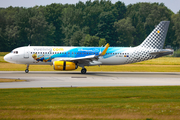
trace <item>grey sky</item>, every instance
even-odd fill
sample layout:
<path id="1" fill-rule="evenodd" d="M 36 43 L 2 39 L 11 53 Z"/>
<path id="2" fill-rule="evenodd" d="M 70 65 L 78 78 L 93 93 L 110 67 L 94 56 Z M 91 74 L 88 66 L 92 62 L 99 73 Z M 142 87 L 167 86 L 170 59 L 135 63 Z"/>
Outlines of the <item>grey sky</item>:
<path id="1" fill-rule="evenodd" d="M 74 4 L 80 1 L 84 2 L 88 0 L 0 0 L 0 7 L 6 7 L 13 6 L 13 7 L 17 6 L 22 7 L 20 6 L 25 7 L 32 7 L 36 5 L 44 5 L 42 6 L 48 5 L 52 3 L 60 3 L 64 4 L 68 3 L 69 4 Z M 164 3 L 166 7 L 167 6 L 170 9 L 175 13 L 177 13 L 180 9 L 180 0 L 120 0 L 120 1 L 124 2 L 126 6 L 127 5 L 132 4 L 139 2 L 148 2 L 152 3 L 155 2 Z M 116 2 L 119 1 L 119 0 L 118 0 L 111 0 L 113 4 L 114 3 Z M 90 0 L 93 1 L 95 0 Z"/>

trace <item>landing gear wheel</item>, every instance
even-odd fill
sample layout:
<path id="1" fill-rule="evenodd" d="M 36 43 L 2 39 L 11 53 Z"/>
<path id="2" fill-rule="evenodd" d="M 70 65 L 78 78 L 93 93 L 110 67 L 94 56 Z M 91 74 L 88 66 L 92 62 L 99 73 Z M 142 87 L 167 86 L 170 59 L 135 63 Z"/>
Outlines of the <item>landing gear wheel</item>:
<path id="1" fill-rule="evenodd" d="M 28 73 L 30 71 L 27 69 L 26 68 L 25 73 Z"/>
<path id="2" fill-rule="evenodd" d="M 27 73 L 29 72 L 29 65 L 28 63 L 25 71 L 25 73 Z"/>
<path id="3" fill-rule="evenodd" d="M 83 68 L 81 71 L 82 74 L 86 74 L 86 70 L 87 72 L 86 68 Z"/>

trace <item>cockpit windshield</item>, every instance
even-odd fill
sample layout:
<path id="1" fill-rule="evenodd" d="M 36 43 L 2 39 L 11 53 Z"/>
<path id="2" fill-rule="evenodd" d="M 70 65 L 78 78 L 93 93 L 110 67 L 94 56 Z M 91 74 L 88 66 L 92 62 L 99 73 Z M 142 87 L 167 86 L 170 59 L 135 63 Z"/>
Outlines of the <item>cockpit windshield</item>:
<path id="1" fill-rule="evenodd" d="M 10 53 L 18 54 L 18 51 L 13 51 Z"/>

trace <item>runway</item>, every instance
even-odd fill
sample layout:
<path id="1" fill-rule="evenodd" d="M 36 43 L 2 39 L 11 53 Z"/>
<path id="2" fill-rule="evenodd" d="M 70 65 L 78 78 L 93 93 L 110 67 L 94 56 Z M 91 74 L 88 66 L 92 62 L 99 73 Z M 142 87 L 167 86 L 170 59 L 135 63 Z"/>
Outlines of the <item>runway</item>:
<path id="1" fill-rule="evenodd" d="M 87 72 L 87 74 L 82 74 L 78 71 L 79 72 L 73 71 L 69 72 L 53 71 L 49 72 L 44 72 L 30 71 L 28 74 L 23 71 L 0 71 L 0 78 L 18 79 L 25 80 L 27 81 L 25 82 L 18 82 L 0 83 L 0 88 L 26 88 L 53 87 L 90 87 L 90 86 L 94 87 L 103 86 L 163 86 L 180 85 L 180 73 L 176 72 L 175 73 L 171 72 L 167 73 L 161 72 L 113 72 Z"/>

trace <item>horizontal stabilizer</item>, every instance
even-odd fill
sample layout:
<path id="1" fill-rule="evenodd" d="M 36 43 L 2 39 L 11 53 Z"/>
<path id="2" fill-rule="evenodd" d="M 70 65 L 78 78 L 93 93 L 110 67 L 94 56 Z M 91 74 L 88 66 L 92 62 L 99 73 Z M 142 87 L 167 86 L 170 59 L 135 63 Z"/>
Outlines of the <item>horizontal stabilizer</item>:
<path id="1" fill-rule="evenodd" d="M 156 52 L 152 52 L 149 54 L 154 55 L 164 55 L 162 56 L 166 55 L 169 55 L 174 53 L 174 51 L 169 49 L 163 49 L 161 50 Z"/>

